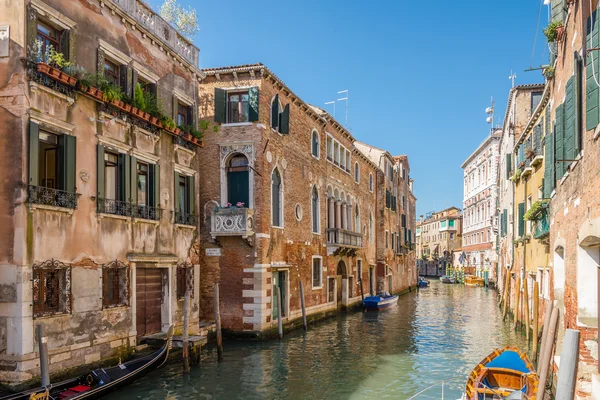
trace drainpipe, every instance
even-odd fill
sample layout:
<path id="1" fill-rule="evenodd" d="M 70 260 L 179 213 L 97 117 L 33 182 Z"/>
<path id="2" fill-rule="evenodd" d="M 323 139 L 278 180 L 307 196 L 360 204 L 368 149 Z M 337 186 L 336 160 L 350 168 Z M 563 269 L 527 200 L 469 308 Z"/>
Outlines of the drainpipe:
<path id="1" fill-rule="evenodd" d="M 523 270 L 522 275 L 522 281 L 525 286 L 527 283 L 527 277 L 526 258 L 527 240 L 523 240 L 523 245 L 522 266 Z M 524 193 L 524 204 L 527 205 L 527 183 L 528 179 L 523 179 Z M 525 309 L 526 306 L 527 308 L 524 313 L 524 317 L 529 314 L 528 308 L 530 303 L 525 304 L 525 297 L 522 302 Z M 530 224 L 530 236 L 532 236 L 531 223 Z M 528 321 L 526 321 L 525 327 L 529 326 L 528 325 Z M 526 332 L 527 337 L 529 337 L 529 332 Z M 519 293 L 520 295 L 520 288 Z M 525 220 L 524 223 L 525 225 Z"/>

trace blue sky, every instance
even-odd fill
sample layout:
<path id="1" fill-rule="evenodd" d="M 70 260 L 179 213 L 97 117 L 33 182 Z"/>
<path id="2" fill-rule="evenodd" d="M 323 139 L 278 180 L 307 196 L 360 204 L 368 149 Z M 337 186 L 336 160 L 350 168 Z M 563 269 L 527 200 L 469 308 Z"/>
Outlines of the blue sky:
<path id="1" fill-rule="evenodd" d="M 496 123 L 501 124 L 511 83 L 508 78 L 512 69 L 517 75 L 515 84 L 543 82 L 541 71 L 523 72 L 531 66 L 537 67 L 547 62 L 548 52 L 542 30 L 547 24 L 548 7 L 541 4 L 541 14 L 533 60 L 532 53 L 540 0 L 397 1 L 304 0 L 300 1 L 207 1 L 179 0 L 182 5 L 196 7 L 201 30 L 193 41 L 200 49 L 200 64 L 202 68 L 262 62 L 281 78 L 303 100 L 334 112 L 323 103 L 339 98 L 336 92 L 347 88 L 350 92 L 348 126 L 357 139 L 388 150 L 394 155 L 408 154 L 411 167 L 418 214 L 455 205 L 462 208 L 462 163 L 489 133 L 485 111 L 493 96 L 496 101 Z M 344 102 L 337 102 L 337 120 L 345 122 Z M 156 10 L 163 0 L 149 0 Z"/>

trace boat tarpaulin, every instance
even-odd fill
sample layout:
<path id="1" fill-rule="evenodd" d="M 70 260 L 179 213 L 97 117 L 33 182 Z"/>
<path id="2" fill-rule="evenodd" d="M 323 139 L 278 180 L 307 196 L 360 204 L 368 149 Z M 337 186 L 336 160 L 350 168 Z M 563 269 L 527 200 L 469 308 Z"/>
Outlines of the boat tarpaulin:
<path id="1" fill-rule="evenodd" d="M 511 369 L 526 373 L 532 372 L 528 369 L 524 360 L 520 358 L 519 354 L 516 351 L 507 350 L 495 358 L 486 365 L 484 365 L 488 368 L 504 368 Z"/>

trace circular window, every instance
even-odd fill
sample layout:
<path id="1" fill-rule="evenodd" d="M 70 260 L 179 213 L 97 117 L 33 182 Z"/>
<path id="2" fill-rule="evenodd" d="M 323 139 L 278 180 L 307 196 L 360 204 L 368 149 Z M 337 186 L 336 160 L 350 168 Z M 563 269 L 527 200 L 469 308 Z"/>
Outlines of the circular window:
<path id="1" fill-rule="evenodd" d="M 296 204 L 295 209 L 295 216 L 298 221 L 300 221 L 302 220 L 303 212 L 302 207 L 300 204 Z"/>

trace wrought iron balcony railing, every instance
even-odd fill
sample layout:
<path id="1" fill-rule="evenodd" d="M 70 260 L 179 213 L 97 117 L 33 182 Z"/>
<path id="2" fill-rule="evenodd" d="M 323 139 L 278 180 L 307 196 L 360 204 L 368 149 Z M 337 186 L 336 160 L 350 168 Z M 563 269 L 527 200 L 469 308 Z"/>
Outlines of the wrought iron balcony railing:
<path id="1" fill-rule="evenodd" d="M 363 235 L 360 233 L 350 231 L 339 228 L 328 228 L 327 231 L 327 244 L 332 245 L 337 245 L 341 247 L 359 248 L 363 247 Z"/>
<path id="2" fill-rule="evenodd" d="M 549 233 L 550 226 L 549 221 L 548 209 L 546 208 L 541 211 L 540 219 L 534 221 L 533 226 L 533 237 L 536 239 L 540 239 L 546 237 Z"/>
<path id="3" fill-rule="evenodd" d="M 45 187 L 30 185 L 28 185 L 28 202 L 34 204 L 39 204 L 51 206 L 75 209 L 77 208 L 77 194 L 61 190 Z"/>
<path id="4" fill-rule="evenodd" d="M 188 213 L 179 211 L 176 211 L 175 214 L 174 219 L 174 223 L 183 225 L 196 226 L 197 221 L 197 217 L 193 214 Z"/>
<path id="5" fill-rule="evenodd" d="M 239 236 L 246 237 L 253 234 L 254 224 L 254 209 L 244 208 L 219 208 L 212 212 L 211 219 L 211 237 L 226 236 Z"/>
<path id="6" fill-rule="evenodd" d="M 158 207 L 153 207 L 145 205 L 134 205 L 135 211 L 135 217 L 138 218 L 158 221 L 161 219 L 162 209 Z"/>
<path id="7" fill-rule="evenodd" d="M 131 217 L 134 215 L 134 206 L 130 203 L 113 199 L 97 198 L 97 212 L 102 213 L 116 215 Z"/>

